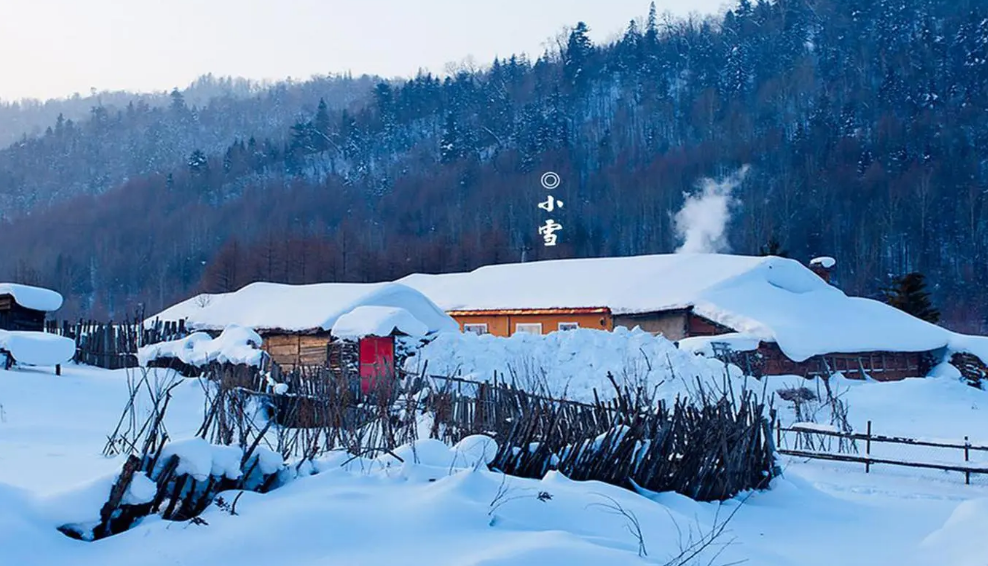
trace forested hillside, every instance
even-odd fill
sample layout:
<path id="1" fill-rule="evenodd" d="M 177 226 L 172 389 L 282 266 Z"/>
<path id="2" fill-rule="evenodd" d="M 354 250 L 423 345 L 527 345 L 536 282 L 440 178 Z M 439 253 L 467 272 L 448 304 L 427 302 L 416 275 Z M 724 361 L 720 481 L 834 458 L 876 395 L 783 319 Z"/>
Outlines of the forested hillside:
<path id="1" fill-rule="evenodd" d="M 746 181 L 735 190 L 729 240 L 736 253 L 757 253 L 773 240 L 797 260 L 827 253 L 838 258 L 838 283 L 851 293 L 876 294 L 892 276 L 915 270 L 926 273 L 948 325 L 977 330 L 988 317 L 988 218 L 985 207 L 988 196 L 988 10 L 982 1 L 889 0 L 742 1 L 722 18 L 677 19 L 650 14 L 631 22 L 621 40 L 594 46 L 581 23 L 552 51 L 533 58 L 519 55 L 445 78 L 424 74 L 410 80 L 369 85 L 365 97 L 331 97 L 335 85 L 316 82 L 304 91 L 282 86 L 230 108 L 210 102 L 177 143 L 168 138 L 147 162 L 150 124 L 190 121 L 188 105 L 101 118 L 99 108 L 64 141 L 56 131 L 0 153 L 0 192 L 8 196 L 7 219 L 0 229 L 7 275 L 52 285 L 72 297 L 69 311 L 120 316 L 140 303 L 152 310 L 199 289 L 222 292 L 256 279 L 296 282 L 389 279 L 414 271 L 462 270 L 486 263 L 544 258 L 669 252 L 677 248 L 672 216 L 703 176 L 723 176 L 749 164 Z M 536 229 L 548 217 L 536 204 L 547 196 L 538 179 L 548 169 L 561 174 L 560 246 L 545 248 Z M 84 146 L 76 161 L 59 158 Z M 278 92 L 299 93 L 275 104 Z"/>
<path id="2" fill-rule="evenodd" d="M 278 136 L 301 112 L 314 110 L 321 95 L 333 107 L 344 107 L 366 98 L 376 82 L 370 77 L 322 77 L 298 84 L 281 83 L 267 88 L 243 80 L 217 79 L 206 76 L 184 90 L 155 95 L 127 95 L 123 93 L 96 94 L 87 99 L 91 104 L 83 120 L 73 120 L 60 111 L 42 134 L 20 139 L 0 152 L 0 218 L 38 210 L 78 195 L 98 195 L 132 177 L 171 171 L 195 151 L 220 153 L 237 137 L 260 136 Z M 67 111 L 77 110 L 81 101 L 71 99 L 40 106 L 28 103 L 0 107 L 0 124 L 16 129 L 19 119 L 26 122 L 34 116 L 63 108 Z"/>
<path id="3" fill-rule="evenodd" d="M 123 91 L 96 91 L 84 95 L 77 93 L 67 98 L 44 100 L 31 99 L 21 100 L 0 100 L 0 147 L 5 147 L 27 136 L 41 135 L 56 123 L 60 114 L 63 120 L 79 121 L 89 116 L 94 106 L 102 106 L 110 110 L 126 108 L 130 103 L 137 104 L 143 102 L 150 106 L 167 106 L 170 100 L 169 92 L 139 94 Z M 202 106 L 213 98 L 229 96 L 239 98 L 254 95 L 266 89 L 266 84 L 245 79 L 222 78 L 206 75 L 198 79 L 180 92 L 188 104 Z"/>

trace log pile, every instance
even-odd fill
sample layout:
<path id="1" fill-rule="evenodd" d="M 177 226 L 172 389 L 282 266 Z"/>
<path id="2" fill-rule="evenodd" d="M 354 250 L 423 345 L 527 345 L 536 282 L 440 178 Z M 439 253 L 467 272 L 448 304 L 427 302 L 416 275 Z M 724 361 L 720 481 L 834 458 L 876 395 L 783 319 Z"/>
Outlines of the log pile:
<path id="1" fill-rule="evenodd" d="M 978 357 L 972 354 L 966 353 L 954 353 L 951 357 L 950 364 L 957 368 L 967 383 L 973 387 L 981 388 L 988 383 L 988 365 Z"/>

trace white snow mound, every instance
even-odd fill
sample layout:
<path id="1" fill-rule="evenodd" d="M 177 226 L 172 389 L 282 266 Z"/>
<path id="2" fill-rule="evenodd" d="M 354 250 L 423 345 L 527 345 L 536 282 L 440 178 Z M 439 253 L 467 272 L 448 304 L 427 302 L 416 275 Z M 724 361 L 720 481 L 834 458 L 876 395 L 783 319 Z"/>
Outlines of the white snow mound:
<path id="1" fill-rule="evenodd" d="M 203 332 L 194 333 L 183 339 L 144 346 L 138 350 L 138 361 L 143 366 L 147 366 L 151 361 L 163 358 L 175 358 L 187 364 L 200 367 L 213 362 L 259 366 L 264 352 L 260 349 L 263 339 L 253 330 L 235 325 L 228 327 L 215 339 Z"/>
<path id="2" fill-rule="evenodd" d="M 18 364 L 42 366 L 52 366 L 65 363 L 73 358 L 76 349 L 75 342 L 69 338 L 41 332 L 19 331 L 8 331 L 0 330 L 0 350 L 8 351 Z"/>
<path id="3" fill-rule="evenodd" d="M 599 397 L 613 397 L 615 392 L 606 375 L 610 372 L 619 385 L 647 385 L 650 389 L 659 386 L 659 396 L 669 400 L 695 387 L 697 378 L 709 383 L 722 384 L 727 371 L 734 377 L 740 376 L 740 370 L 733 366 L 727 367 L 718 360 L 700 357 L 679 349 L 669 340 L 638 329 L 630 330 L 619 328 L 613 332 L 585 329 L 556 332 L 547 335 L 519 334 L 506 338 L 491 335 L 459 334 L 441 334 L 406 361 L 405 370 L 418 374 L 424 367 L 428 374 L 438 376 L 457 376 L 478 381 L 486 381 L 496 377 L 500 380 L 515 380 L 520 386 L 538 389 L 545 385 L 552 395 L 584 401 L 593 401 L 595 388 Z"/>
<path id="4" fill-rule="evenodd" d="M 429 330 L 428 326 L 417 319 L 405 309 L 397 307 L 360 306 L 339 317 L 333 325 L 331 331 L 332 335 L 339 338 L 357 338 L 365 336 L 390 336 L 396 331 L 409 336 L 419 337 L 428 334 Z"/>

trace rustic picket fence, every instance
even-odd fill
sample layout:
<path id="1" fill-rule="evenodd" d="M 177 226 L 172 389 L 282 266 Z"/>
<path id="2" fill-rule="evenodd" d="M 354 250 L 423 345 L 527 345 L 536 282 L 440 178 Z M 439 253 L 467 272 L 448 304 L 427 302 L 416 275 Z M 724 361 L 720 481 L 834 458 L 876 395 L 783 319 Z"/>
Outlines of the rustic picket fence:
<path id="1" fill-rule="evenodd" d="M 168 322 L 156 321 L 152 324 L 145 325 L 139 316 L 133 320 L 121 323 L 80 320 L 75 322 L 65 321 L 47 321 L 46 332 L 69 338 L 75 341 L 76 347 L 74 362 L 112 370 L 137 367 L 136 353 L 141 346 L 182 338 L 188 335 L 184 321 Z"/>
<path id="2" fill-rule="evenodd" d="M 778 421 L 775 426 L 777 450 L 780 454 L 801 458 L 862 464 L 868 474 L 875 465 L 882 465 L 962 473 L 968 486 L 972 483 L 972 477 L 977 480 L 988 480 L 988 446 L 972 444 L 966 436 L 963 441 L 932 440 L 874 434 L 871 421 L 867 421 L 866 432 L 842 432 L 806 423 L 783 427 Z M 932 453 L 935 457 L 925 458 L 919 456 Z"/>
<path id="3" fill-rule="evenodd" d="M 585 403 L 530 392 L 506 381 L 477 382 L 441 376 L 406 376 L 397 380 L 382 380 L 379 388 L 368 392 L 324 368 L 305 368 L 271 378 L 288 386 L 287 392 L 273 395 L 264 375 L 247 375 L 242 368 L 221 369 L 214 379 L 239 389 L 252 390 L 267 401 L 273 419 L 284 427 L 319 429 L 311 438 L 342 438 L 339 428 L 359 428 L 372 424 L 379 429 L 371 445 L 348 446 L 349 451 L 392 450 L 418 436 L 420 424 L 412 415 L 429 415 L 429 436 L 452 445 L 469 436 L 480 434 L 494 438 L 500 447 L 490 466 L 512 476 L 539 478 L 554 469 L 575 480 L 596 480 L 631 489 L 642 489 L 656 492 L 675 491 L 698 500 L 722 500 L 752 489 L 763 488 L 776 473 L 773 436 L 766 408 L 751 391 L 710 391 L 698 382 L 695 394 L 670 404 L 654 401 L 640 391 L 620 387 L 611 400 Z"/>

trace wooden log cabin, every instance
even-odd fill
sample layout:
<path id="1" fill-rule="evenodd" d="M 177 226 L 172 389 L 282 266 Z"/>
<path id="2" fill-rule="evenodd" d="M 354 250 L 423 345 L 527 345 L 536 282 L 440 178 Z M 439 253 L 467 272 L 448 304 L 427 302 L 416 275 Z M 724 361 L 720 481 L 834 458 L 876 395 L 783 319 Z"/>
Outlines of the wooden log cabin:
<path id="1" fill-rule="evenodd" d="M 456 319 L 463 331 L 504 336 L 525 332 L 540 334 L 586 328 L 610 331 L 620 327 L 641 329 L 677 342 L 686 338 L 740 334 L 756 339 L 756 352 L 747 361 L 758 375 L 829 375 L 839 370 L 848 376 L 890 380 L 924 376 L 949 340 L 949 332 L 879 302 L 847 296 L 829 282 L 835 262 L 832 258 L 817 258 L 808 267 L 790 259 L 709 254 L 676 254 L 612 258 L 574 259 L 488 266 L 466 273 L 434 275 L 416 274 L 397 281 L 421 291 Z"/>
<path id="2" fill-rule="evenodd" d="M 8 283 L 0 283 L 0 330 L 44 332 L 45 328 L 45 321 L 47 314 L 60 308 L 63 301 L 61 295 L 56 292 L 46 289 L 24 285 Z"/>
<path id="3" fill-rule="evenodd" d="M 254 329 L 263 339 L 262 347 L 284 372 L 300 367 L 329 367 L 333 353 L 338 356 L 347 349 L 333 344 L 351 343 L 361 365 L 361 375 L 381 371 L 380 364 L 389 365 L 394 373 L 394 337 L 404 334 L 424 334 L 459 330 L 456 322 L 421 293 L 406 286 L 392 283 L 362 284 L 329 283 L 308 285 L 287 285 L 261 282 L 251 284 L 235 292 L 223 294 L 201 295 L 173 306 L 148 320 L 184 321 L 187 329 L 217 334 L 231 324 Z"/>

